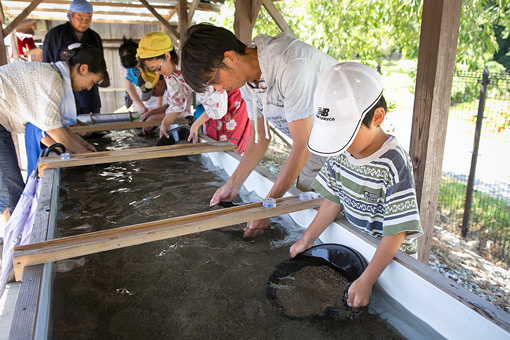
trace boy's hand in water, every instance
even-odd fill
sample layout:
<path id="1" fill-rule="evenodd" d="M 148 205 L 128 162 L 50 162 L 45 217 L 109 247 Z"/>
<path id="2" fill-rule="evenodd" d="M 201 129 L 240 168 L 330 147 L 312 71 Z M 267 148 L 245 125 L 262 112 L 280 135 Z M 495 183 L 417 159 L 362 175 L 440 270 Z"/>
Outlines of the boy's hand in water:
<path id="1" fill-rule="evenodd" d="M 348 294 L 347 304 L 354 309 L 368 305 L 369 303 L 372 290 L 372 284 L 364 281 L 362 277 L 360 277 L 352 283 L 353 284 L 349 287 Z"/>
<path id="2" fill-rule="evenodd" d="M 300 239 L 294 244 L 290 247 L 290 257 L 293 258 L 302 252 L 312 247 L 313 245 L 313 241 L 311 242 L 304 240 L 303 237 Z"/>

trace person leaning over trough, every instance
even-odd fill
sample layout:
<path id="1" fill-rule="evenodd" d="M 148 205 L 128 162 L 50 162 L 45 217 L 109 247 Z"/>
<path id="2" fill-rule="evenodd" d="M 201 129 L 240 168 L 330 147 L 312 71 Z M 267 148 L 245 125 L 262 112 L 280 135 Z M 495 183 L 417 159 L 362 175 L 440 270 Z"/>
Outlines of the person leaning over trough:
<path id="1" fill-rule="evenodd" d="M 292 149 L 275 183 L 266 197 L 278 198 L 283 196 L 297 179 L 297 187 L 302 190 L 311 190 L 310 184 L 326 158 L 311 155 L 306 146 L 312 124 L 312 98 L 319 77 L 331 67 L 338 63 L 335 59 L 288 34 L 281 34 L 274 37 L 259 35 L 253 39 L 253 45 L 247 46 L 236 38 L 234 34 L 226 29 L 206 24 L 199 24 L 190 27 L 187 32 L 181 55 L 183 76 L 188 84 L 197 92 L 201 92 L 211 85 L 218 91 L 223 90 L 229 91 L 240 88 L 251 121 L 252 131 L 241 162 L 226 184 L 217 190 L 210 202 L 211 206 L 223 201 L 231 201 L 236 197 L 241 186 L 263 157 L 267 150 L 270 142 L 268 120 L 293 140 Z M 269 228 L 269 219 L 248 222 L 245 231 L 245 236 L 249 237 L 261 234 L 265 228 Z"/>
<path id="2" fill-rule="evenodd" d="M 152 93 L 140 91 L 140 86 L 144 85 L 145 81 L 141 77 L 142 70 L 139 66 L 136 56 L 138 45 L 136 42 L 131 39 L 123 38 L 123 43 L 120 45 L 119 50 L 121 73 L 126 90 L 126 96 L 125 100 L 130 102 L 126 103 L 126 108 L 129 108 L 133 103 L 135 106 L 135 110 L 141 115 L 148 111 L 150 109 L 163 106 L 162 96 L 153 98 Z"/>
<path id="3" fill-rule="evenodd" d="M 416 253 L 416 238 L 422 234 L 414 185 L 413 173 L 410 158 L 395 137 L 385 133 L 381 127 L 386 115 L 387 107 L 382 92 L 383 88 L 381 77 L 374 69 L 360 63 L 348 62 L 333 67 L 320 79 L 314 96 L 315 120 L 308 144 L 311 152 L 329 157 L 312 184 L 313 188 L 325 198 L 316 216 L 301 238 L 290 249 L 290 256 L 293 257 L 311 247 L 320 234 L 342 213 L 352 225 L 381 239 L 374 256 L 361 276 L 353 282 L 348 291 L 348 305 L 355 308 L 368 305 L 373 285 L 393 258 L 399 249 L 410 254 Z"/>
<path id="4" fill-rule="evenodd" d="M 150 76 L 150 73 L 155 73 L 157 76 L 151 84 L 155 86 L 160 74 L 164 77 L 167 88 L 165 94 L 166 107 L 165 111 L 165 116 L 161 123 L 160 136 L 164 136 L 168 137 L 168 131 L 170 126 L 176 118 L 183 117 L 190 115 L 191 103 L 191 90 L 186 84 L 178 68 L 179 58 L 171 42 L 170 38 L 167 34 L 160 32 L 149 32 L 140 40 L 136 56 L 140 61 L 141 66 L 144 68 L 145 77 Z M 140 120 L 144 122 L 151 114 L 162 113 L 156 110 L 152 110 L 141 115 Z"/>
<path id="5" fill-rule="evenodd" d="M 84 153 L 96 151 L 94 147 L 73 133 L 63 122 L 70 107 L 76 109 L 72 92 L 90 88 L 103 80 L 107 74 L 104 58 L 98 58 L 98 49 L 90 49 L 79 49 L 74 56 L 70 56 L 69 64 L 61 63 L 14 62 L 0 67 L 0 139 L 0 207 L 1 211 L 14 209 L 24 186 L 13 142 L 11 136 L 11 132 L 22 135 L 25 131 L 25 125 L 29 122 L 47 133 L 55 142 L 62 143 L 70 153 Z"/>
<path id="6" fill-rule="evenodd" d="M 98 86 L 101 87 L 108 87 L 110 83 L 108 74 L 106 70 L 106 64 L 103 58 L 97 58 L 98 49 L 90 46 L 83 46 L 80 44 L 73 44 L 61 52 L 61 59 L 65 61 L 59 61 L 51 64 L 57 67 L 64 80 L 63 86 L 64 94 L 61 100 L 60 105 L 63 126 L 76 126 L 77 118 L 77 110 L 74 97 L 74 90 L 71 84 L 70 72 L 70 68 L 79 64 L 87 65 L 89 72 L 99 72 L 104 75 L 103 79 Z M 36 168 L 39 157 L 43 149 L 55 143 L 55 142 L 46 132 L 30 122 L 25 123 L 25 145 L 27 157 L 27 172 L 30 173 Z"/>
<path id="7" fill-rule="evenodd" d="M 147 120 L 150 115 L 162 113 L 165 106 L 165 116 L 162 121 L 160 129 L 160 136 L 164 136 L 169 137 L 168 132 L 170 126 L 176 118 L 183 118 L 191 114 L 191 89 L 185 81 L 179 69 L 179 58 L 167 34 L 159 32 L 152 32 L 145 35 L 139 43 L 137 51 L 137 56 L 145 70 L 142 74 L 147 79 L 151 79 L 151 74 L 156 74 L 157 78 L 150 83 L 151 88 L 155 86 L 159 75 L 163 75 L 166 83 L 165 100 L 166 104 L 162 108 L 150 110 L 139 117 L 142 121 Z M 209 115 L 219 118 L 226 114 L 226 95 L 214 90 L 211 86 L 203 93 L 197 94 L 197 100 L 204 104 Z M 219 114 L 220 109 L 216 105 L 224 95 L 225 110 Z"/>

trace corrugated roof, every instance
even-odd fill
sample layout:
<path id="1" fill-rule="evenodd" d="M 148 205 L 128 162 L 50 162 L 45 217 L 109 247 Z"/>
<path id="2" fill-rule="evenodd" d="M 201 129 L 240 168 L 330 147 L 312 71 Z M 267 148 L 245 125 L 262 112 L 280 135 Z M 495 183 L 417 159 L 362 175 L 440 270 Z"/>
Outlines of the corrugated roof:
<path id="1" fill-rule="evenodd" d="M 93 17 L 95 22 L 143 23 L 151 24 L 159 22 L 139 0 L 97 0 L 95 1 L 89 1 L 94 7 Z M 40 20 L 58 20 L 67 21 L 67 12 L 69 8 L 71 0 L 44 0 L 29 14 L 28 18 Z M 222 1 L 201 1 L 192 20 L 196 22 L 205 21 L 219 11 Z M 175 15 L 177 0 L 159 1 L 149 1 L 149 4 L 163 17 L 169 20 L 169 22 L 176 23 L 178 19 Z M 25 0 L 4 0 L 1 2 L 5 17 L 13 18 L 17 17 L 32 2 Z"/>

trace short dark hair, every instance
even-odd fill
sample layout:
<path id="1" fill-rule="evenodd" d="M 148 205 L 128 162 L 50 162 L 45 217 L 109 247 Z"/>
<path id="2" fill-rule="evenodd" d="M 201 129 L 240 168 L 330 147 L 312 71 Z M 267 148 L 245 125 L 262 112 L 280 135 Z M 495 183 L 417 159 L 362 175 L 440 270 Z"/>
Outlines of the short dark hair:
<path id="1" fill-rule="evenodd" d="M 119 48 L 119 54 L 121 63 L 123 67 L 128 68 L 134 68 L 138 63 L 136 56 L 138 45 L 132 38 L 127 39 L 123 36 L 123 42 Z"/>
<path id="2" fill-rule="evenodd" d="M 70 49 L 66 48 L 60 52 L 60 56 L 62 60 L 66 62 L 70 67 L 83 64 L 88 65 L 88 69 L 91 73 L 103 75 L 103 79 L 98 86 L 103 87 L 108 87 L 110 84 L 109 76 L 107 70 L 106 62 L 102 53 L 98 48 L 87 45 L 83 45 Z"/>
<path id="3" fill-rule="evenodd" d="M 170 51 L 169 52 L 171 61 L 176 65 L 180 64 L 179 63 L 179 57 L 174 48 Z M 161 55 L 149 58 L 139 58 L 139 60 L 143 62 L 145 60 L 159 59 L 163 59 L 165 58 L 165 54 L 161 54 Z"/>
<path id="4" fill-rule="evenodd" d="M 374 115 L 375 110 L 379 107 L 383 108 L 385 111 L 386 113 L 387 111 L 387 104 L 385 99 L 383 95 L 382 94 L 379 100 L 376 104 L 365 116 L 362 122 L 362 124 L 369 128 L 371 125 L 372 120 Z"/>
<path id="5" fill-rule="evenodd" d="M 246 55 L 246 45 L 239 40 L 232 32 L 224 28 L 202 23 L 191 26 L 186 32 L 184 42 L 181 49 L 181 56 L 182 60 L 181 67 L 182 74 L 187 84 L 196 92 L 204 92 L 207 87 L 205 84 L 209 79 L 209 77 L 218 66 L 224 55 L 224 51 L 233 51 L 241 55 Z"/>

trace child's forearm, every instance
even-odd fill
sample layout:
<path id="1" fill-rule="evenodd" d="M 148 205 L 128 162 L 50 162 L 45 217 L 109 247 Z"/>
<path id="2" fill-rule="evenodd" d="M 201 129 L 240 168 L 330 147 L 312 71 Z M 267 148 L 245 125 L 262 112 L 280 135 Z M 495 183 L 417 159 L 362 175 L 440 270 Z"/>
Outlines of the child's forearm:
<path id="1" fill-rule="evenodd" d="M 388 236 L 384 236 L 381 240 L 372 259 L 360 278 L 367 283 L 373 285 L 377 280 L 384 270 L 392 260 L 397 252 L 399 248 L 406 236 L 406 232 L 402 232 L 395 235 Z"/>
<path id="2" fill-rule="evenodd" d="M 337 218 L 340 213 L 342 209 L 341 205 L 325 199 L 321 205 L 317 214 L 312 222 L 305 232 L 302 237 L 303 240 L 313 243 L 328 226 Z"/>
<path id="3" fill-rule="evenodd" d="M 348 291 L 348 295 L 347 304 L 354 308 L 365 306 L 369 303 L 373 285 L 394 257 L 406 235 L 406 231 L 396 235 L 388 236 L 384 236 L 378 246 L 373 258 L 361 276 L 353 282 Z"/>
<path id="4" fill-rule="evenodd" d="M 336 218 L 342 209 L 340 204 L 332 202 L 328 200 L 324 200 L 320 207 L 318 212 L 316 216 L 301 238 L 293 245 L 291 247 L 289 251 L 292 258 L 296 256 L 300 253 L 310 248 L 313 244 L 313 243 L 320 235 Z"/>
<path id="5" fill-rule="evenodd" d="M 194 126 L 196 123 L 197 127 L 197 128 L 204 124 L 206 122 L 210 119 L 208 115 L 204 112 L 197 118 L 193 124 Z"/>

